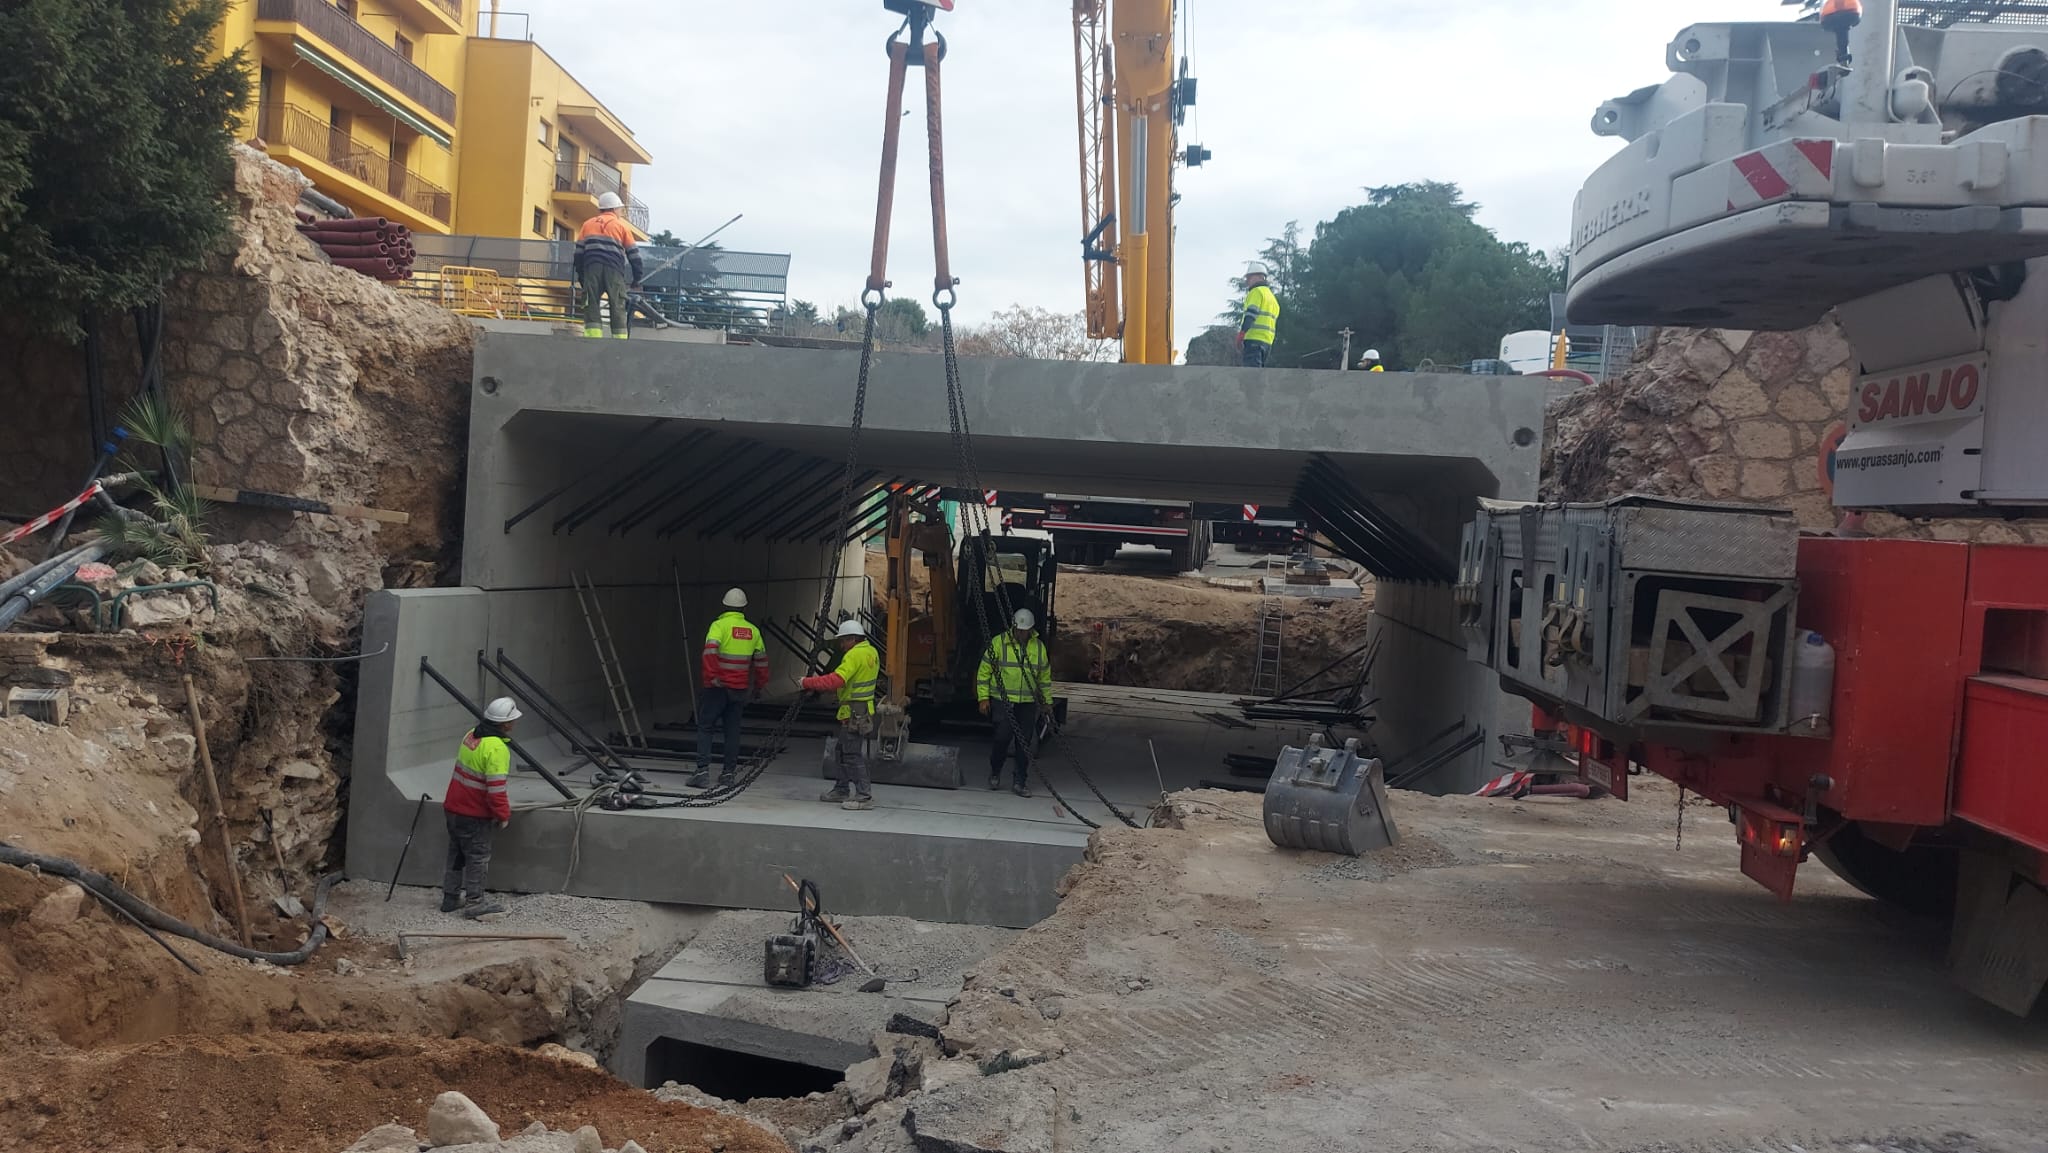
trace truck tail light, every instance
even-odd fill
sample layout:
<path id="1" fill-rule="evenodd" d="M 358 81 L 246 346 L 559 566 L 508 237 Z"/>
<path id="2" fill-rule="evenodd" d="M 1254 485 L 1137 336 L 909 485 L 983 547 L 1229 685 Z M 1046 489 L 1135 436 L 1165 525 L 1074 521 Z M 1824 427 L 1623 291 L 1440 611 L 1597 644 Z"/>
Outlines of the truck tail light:
<path id="1" fill-rule="evenodd" d="M 1165 520 L 1176 521 L 1184 521 L 1190 518 L 1187 510 L 1168 510 L 1165 515 Z"/>
<path id="2" fill-rule="evenodd" d="M 1772 819 L 1744 809 L 1741 813 L 1740 838 L 1745 846 L 1779 857 L 1798 858 L 1803 850 L 1804 829 L 1800 824 Z"/>
<path id="3" fill-rule="evenodd" d="M 1062 504 L 1049 504 L 1047 508 L 1047 512 L 1052 515 L 1064 516 L 1069 513 L 1069 506 Z"/>

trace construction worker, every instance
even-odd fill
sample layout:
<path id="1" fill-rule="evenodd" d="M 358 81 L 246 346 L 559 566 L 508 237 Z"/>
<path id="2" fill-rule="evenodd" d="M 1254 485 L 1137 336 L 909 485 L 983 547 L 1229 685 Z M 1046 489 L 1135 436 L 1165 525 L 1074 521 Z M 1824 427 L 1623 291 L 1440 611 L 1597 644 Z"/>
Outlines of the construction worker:
<path id="1" fill-rule="evenodd" d="M 1838 62 L 1845 66 L 1854 62 L 1849 49 L 1850 32 L 1862 22 L 1862 0 L 1823 0 L 1820 11 L 1820 22 L 1823 28 L 1835 35 L 1838 51 Z"/>
<path id="2" fill-rule="evenodd" d="M 484 892 L 495 831 L 508 826 L 511 813 L 507 791 L 511 757 L 507 739 L 522 714 L 510 697 L 493 699 L 485 709 L 483 722 L 467 733 L 461 742 L 443 805 L 449 840 L 442 884 L 441 912 L 460 912 L 471 919 L 506 911 L 503 903 L 485 901 Z"/>
<path id="3" fill-rule="evenodd" d="M 1385 369 L 1381 361 L 1381 355 L 1377 349 L 1369 349 L 1364 352 L 1359 365 L 1361 371 L 1385 373 Z"/>
<path id="4" fill-rule="evenodd" d="M 1019 609 L 1013 614 L 1013 629 L 992 639 L 977 669 L 976 690 L 981 714 L 994 719 L 995 730 L 990 759 L 989 790 L 1001 789 L 1002 771 L 1013 745 L 1018 755 L 1012 792 L 1021 797 L 1029 797 L 1028 773 L 1033 758 L 1042 710 L 1051 707 L 1053 683 L 1047 649 L 1034 631 L 1037 620 L 1029 609 Z"/>
<path id="5" fill-rule="evenodd" d="M 735 587 L 726 592 L 722 601 L 726 611 L 712 622 L 702 650 L 702 687 L 697 704 L 698 737 L 695 773 L 689 781 L 691 787 L 704 788 L 710 785 L 709 767 L 713 733 L 723 730 L 723 766 L 718 782 L 720 786 L 733 784 L 738 762 L 743 711 L 749 700 L 758 700 L 769 682 L 770 672 L 761 632 L 743 615 L 749 601 L 743 590 Z"/>
<path id="6" fill-rule="evenodd" d="M 833 691 L 837 693 L 839 730 L 837 735 L 836 786 L 821 795 L 821 801 L 840 804 L 845 810 L 865 810 L 874 807 L 865 745 L 873 729 L 874 700 L 880 673 L 880 658 L 858 619 L 847 619 L 840 624 L 834 640 L 841 657 L 832 673 L 804 678 L 800 683 L 803 690 L 818 692 Z"/>
<path id="7" fill-rule="evenodd" d="M 1247 287 L 1240 330 L 1236 337 L 1244 367 L 1261 368 L 1266 366 L 1276 336 L 1280 310 L 1279 300 L 1268 284 L 1268 267 L 1260 261 L 1248 265 L 1246 276 Z"/>
<path id="8" fill-rule="evenodd" d="M 613 338 L 628 339 L 629 313 L 628 287 L 636 291 L 645 272 L 630 225 L 617 213 L 624 205 L 617 193 L 605 192 L 599 198 L 599 212 L 579 228 L 572 265 L 582 289 L 584 301 L 584 337 L 599 338 L 604 337 L 600 296 L 609 304 Z"/>

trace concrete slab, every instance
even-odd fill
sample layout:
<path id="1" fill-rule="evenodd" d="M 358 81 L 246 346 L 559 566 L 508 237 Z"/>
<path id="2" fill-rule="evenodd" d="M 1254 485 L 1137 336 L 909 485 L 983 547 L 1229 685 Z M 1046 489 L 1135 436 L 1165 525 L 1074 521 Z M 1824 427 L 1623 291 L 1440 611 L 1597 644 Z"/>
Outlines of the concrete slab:
<path id="1" fill-rule="evenodd" d="M 769 936 L 789 931 L 795 906 L 792 894 L 789 913 L 751 911 L 722 913 L 626 1001 L 613 1069 L 623 1080 L 650 1089 L 669 1079 L 690 1082 L 677 1067 L 675 1043 L 835 1071 L 872 1056 L 869 1040 L 897 1013 L 932 1023 L 942 1021 L 947 1004 L 959 993 L 966 970 L 1008 943 L 1015 932 L 997 928 L 925 923 L 903 918 L 833 917 L 864 959 L 892 981 L 880 994 L 857 991 L 864 978 L 856 973 L 834 984 L 800 990 L 768 987 L 762 976 L 763 943 Z M 833 901 L 830 878 L 818 878 L 829 914 Z"/>
<path id="2" fill-rule="evenodd" d="M 1356 599 L 1362 595 L 1362 588 L 1357 582 L 1346 579 L 1332 579 L 1326 584 L 1309 584 L 1291 583 L 1283 577 L 1261 578 L 1260 587 L 1266 595 L 1327 600 Z"/>

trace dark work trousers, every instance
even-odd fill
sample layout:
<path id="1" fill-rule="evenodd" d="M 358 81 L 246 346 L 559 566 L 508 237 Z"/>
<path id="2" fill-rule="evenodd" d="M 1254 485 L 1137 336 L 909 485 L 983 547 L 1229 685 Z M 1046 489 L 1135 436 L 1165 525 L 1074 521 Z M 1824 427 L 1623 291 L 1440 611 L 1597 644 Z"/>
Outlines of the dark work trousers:
<path id="1" fill-rule="evenodd" d="M 1034 756 L 1039 724 L 1040 706 L 1036 703 L 1014 703 L 998 700 L 991 700 L 991 714 L 995 727 L 994 742 L 990 758 L 990 773 L 999 777 L 1014 744 L 1016 753 L 1015 782 L 1019 785 L 1028 785 L 1028 772 Z"/>
<path id="2" fill-rule="evenodd" d="M 491 858 L 495 821 L 446 812 L 448 843 L 442 886 L 444 896 L 452 898 L 460 894 L 466 903 L 475 903 L 483 898 Z"/>
<path id="3" fill-rule="evenodd" d="M 837 737 L 837 760 L 836 767 L 838 787 L 860 797 L 871 797 L 870 769 L 866 752 L 867 737 L 873 725 L 866 715 L 858 713 L 840 722 Z"/>
<path id="4" fill-rule="evenodd" d="M 707 771 L 710 764 L 713 734 L 722 728 L 723 744 L 723 775 L 732 776 L 736 773 L 740 752 L 743 712 L 749 696 L 748 691 L 709 686 L 700 693 L 697 709 L 698 740 L 696 754 L 696 767 L 699 772 Z"/>
<path id="5" fill-rule="evenodd" d="M 1247 340 L 1242 345 L 1242 362 L 1244 367 L 1253 368 L 1265 368 L 1272 345 L 1266 343 Z"/>
<path id="6" fill-rule="evenodd" d="M 628 278 L 624 272 L 611 265 L 593 262 L 585 266 L 579 278 L 584 297 L 584 325 L 587 333 L 603 326 L 604 314 L 600 306 L 600 297 L 609 305 L 610 327 L 614 335 L 626 335 L 629 330 Z"/>

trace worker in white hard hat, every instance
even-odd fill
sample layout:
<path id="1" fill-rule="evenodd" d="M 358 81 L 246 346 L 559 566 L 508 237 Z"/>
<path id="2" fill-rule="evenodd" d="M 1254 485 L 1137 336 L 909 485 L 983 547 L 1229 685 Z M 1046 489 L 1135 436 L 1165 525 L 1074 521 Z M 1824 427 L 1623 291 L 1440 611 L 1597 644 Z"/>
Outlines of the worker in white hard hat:
<path id="1" fill-rule="evenodd" d="M 701 652 L 702 678 L 697 707 L 697 729 L 696 770 L 688 785 L 702 789 L 710 786 L 709 768 L 714 734 L 723 734 L 723 767 L 717 784 L 723 787 L 734 783 L 739 756 L 741 728 L 746 703 L 759 699 L 771 678 L 762 632 L 743 614 L 749 603 L 745 592 L 737 587 L 727 590 L 722 601 L 725 611 L 712 622 Z"/>
<path id="2" fill-rule="evenodd" d="M 481 721 L 464 736 L 455 758 L 455 764 L 443 803 L 449 841 L 442 883 L 441 912 L 458 912 L 471 919 L 505 911 L 503 904 L 485 900 L 485 888 L 495 830 L 507 827 L 511 814 L 507 789 L 511 758 L 508 739 L 521 713 L 512 699 L 504 696 L 488 703 Z"/>
<path id="3" fill-rule="evenodd" d="M 839 659 L 831 673 L 804 678 L 800 683 L 804 691 L 836 692 L 838 729 L 835 764 L 837 783 L 820 797 L 821 801 L 840 804 L 844 810 L 864 810 L 873 808 L 872 790 L 865 744 L 873 732 L 874 701 L 880 674 L 880 655 L 866 635 L 866 630 L 858 619 L 847 619 L 840 624 L 834 637 Z"/>
<path id="4" fill-rule="evenodd" d="M 1037 619 L 1029 609 L 1021 608 L 1013 613 L 1012 628 L 992 639 L 977 669 L 976 690 L 980 712 L 994 721 L 994 737 L 990 757 L 989 790 L 1002 788 L 1004 766 L 1014 745 L 1017 758 L 1012 792 L 1023 798 L 1031 795 L 1028 783 L 1042 712 L 1052 705 L 1052 678 L 1049 656 L 1043 642 L 1036 633 Z"/>
<path id="5" fill-rule="evenodd" d="M 1360 371 L 1377 372 L 1385 373 L 1385 369 L 1381 361 L 1381 353 L 1376 349 L 1367 349 L 1362 356 L 1359 365 Z"/>
<path id="6" fill-rule="evenodd" d="M 619 213 L 624 205 L 618 193 L 606 192 L 599 197 L 599 212 L 581 226 L 578 232 L 572 266 L 583 292 L 584 336 L 600 338 L 605 334 L 600 299 L 609 305 L 612 336 L 620 340 L 629 337 L 629 287 L 636 289 L 645 272 L 631 226 Z"/>
<path id="7" fill-rule="evenodd" d="M 1252 262 L 1247 269 L 1245 278 L 1246 292 L 1240 329 L 1236 338 L 1244 367 L 1261 368 L 1266 366 L 1276 337 L 1281 304 L 1269 284 L 1269 270 L 1263 262 Z"/>

